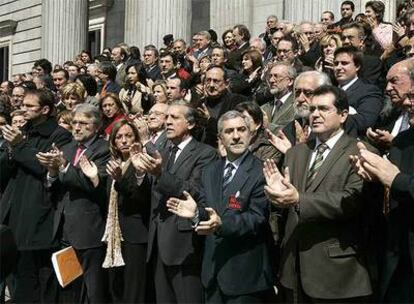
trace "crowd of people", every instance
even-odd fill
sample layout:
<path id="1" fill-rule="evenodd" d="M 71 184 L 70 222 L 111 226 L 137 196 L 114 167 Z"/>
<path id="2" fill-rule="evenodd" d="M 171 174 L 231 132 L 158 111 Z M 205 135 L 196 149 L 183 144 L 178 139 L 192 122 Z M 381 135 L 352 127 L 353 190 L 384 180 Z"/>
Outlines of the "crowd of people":
<path id="1" fill-rule="evenodd" d="M 322 11 L 320 21 L 295 24 L 272 15 L 267 18 L 265 32 L 254 38 L 246 26 L 239 24 L 221 34 L 221 43 L 214 29 L 193 34 L 191 43 L 166 34 L 163 49 L 149 44 L 142 49 L 121 43 L 94 57 L 85 49 L 72 61 L 53 64 L 46 59 L 37 60 L 31 71 L 0 83 L 0 223 L 12 232 L 17 253 L 2 253 L 0 285 L 3 293 L 7 288 L 13 303 L 376 303 L 414 303 L 414 53 L 414 1 L 408 0 L 399 5 L 395 23 L 384 22 L 385 5 L 380 1 L 367 1 L 364 13 L 356 14 L 353 1 L 342 1 L 339 21 L 331 11 Z M 58 285 L 51 261 L 52 253 L 72 245 L 84 274 L 64 289 Z"/>

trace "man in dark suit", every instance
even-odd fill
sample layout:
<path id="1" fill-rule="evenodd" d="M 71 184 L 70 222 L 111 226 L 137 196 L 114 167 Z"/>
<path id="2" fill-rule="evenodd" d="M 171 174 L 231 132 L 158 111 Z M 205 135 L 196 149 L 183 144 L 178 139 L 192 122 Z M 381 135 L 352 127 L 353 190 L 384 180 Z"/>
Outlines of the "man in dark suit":
<path id="1" fill-rule="evenodd" d="M 414 62 L 411 58 L 397 63 L 391 67 L 387 74 L 386 80 L 387 78 L 386 93 L 390 100 L 391 104 L 382 111 L 380 118 L 375 128 L 368 129 L 367 135 L 370 141 L 378 148 L 382 150 L 386 150 L 390 148 L 395 137 L 400 133 L 410 128 L 408 121 L 408 114 L 406 110 L 403 106 L 404 102 L 411 90 L 414 83 L 410 72 L 414 70 Z"/>
<path id="2" fill-rule="evenodd" d="M 345 46 L 336 50 L 334 54 L 334 74 L 340 88 L 346 92 L 349 105 L 349 116 L 345 126 L 345 131 L 349 134 L 356 136 L 364 136 L 368 128 L 374 126 L 378 120 L 381 111 L 383 107 L 383 97 L 381 92 L 376 86 L 365 83 L 359 78 L 360 72 L 363 67 L 362 62 L 362 53 L 352 46 Z"/>
<path id="3" fill-rule="evenodd" d="M 265 173 L 268 185 L 264 188 L 268 196 L 277 206 L 288 208 L 288 214 L 284 238 L 282 242 L 282 253 L 280 277 L 281 284 L 286 288 L 287 302 L 314 303 L 326 300 L 332 302 L 362 302 L 372 293 L 370 278 L 365 262 L 366 257 L 360 235 L 361 225 L 360 219 L 363 211 L 364 203 L 362 197 L 363 181 L 353 169 L 349 161 L 349 156 L 357 151 L 357 141 L 345 134 L 343 127 L 348 115 L 348 105 L 345 93 L 334 86 L 323 86 L 315 90 L 310 109 L 310 123 L 317 139 L 295 146 L 286 153 L 284 177 L 275 166 L 265 165 Z"/>
<path id="4" fill-rule="evenodd" d="M 28 121 L 23 130 L 25 137 L 21 131 L 9 125 L 2 126 L 2 136 L 6 142 L 3 146 L 0 156 L 0 184 L 5 187 L 0 203 L 0 223 L 9 226 L 14 236 L 19 253 L 17 266 L 14 272 L 15 290 L 11 290 L 15 303 L 50 302 L 56 302 L 57 283 L 50 260 L 52 251 L 58 246 L 53 237 L 53 214 L 54 208 L 47 188 L 44 183 L 47 172 L 36 159 L 36 153 L 49 151 L 53 144 L 60 147 L 70 141 L 70 133 L 58 126 L 55 120 L 51 117 L 54 107 L 54 97 L 50 91 L 43 89 L 27 92 L 23 100 L 22 107 L 25 119 Z"/>
<path id="5" fill-rule="evenodd" d="M 294 80 L 296 77 L 296 71 L 290 64 L 281 62 L 273 65 L 270 71 L 269 76 L 270 93 L 273 95 L 273 99 L 261 106 L 262 110 L 266 113 L 269 124 L 269 128 L 272 132 L 276 132 L 294 119 L 295 111 L 293 104 L 294 98 L 292 91 Z"/>
<path id="6" fill-rule="evenodd" d="M 39 154 L 38 158 L 41 163 L 49 168 L 48 181 L 51 185 L 52 194 L 57 206 L 54 225 L 54 236 L 60 239 L 63 245 L 70 245 L 74 248 L 83 269 L 83 279 L 86 286 L 87 297 L 90 303 L 105 303 L 109 301 L 107 272 L 102 268 L 105 255 L 105 247 L 101 240 L 104 232 L 107 210 L 107 203 L 105 199 L 106 183 L 106 164 L 110 157 L 108 143 L 97 134 L 101 125 L 100 113 L 97 108 L 89 104 L 80 104 L 73 111 L 72 129 L 73 140 L 59 151 Z"/>
<path id="7" fill-rule="evenodd" d="M 218 123 L 219 135 L 227 154 L 225 159 L 218 160 L 207 167 L 203 173 L 201 183 L 201 195 L 197 200 L 199 207 L 189 194 L 185 192 L 185 199 L 172 198 L 166 203 L 171 211 L 181 216 L 192 219 L 197 233 L 206 236 L 203 258 L 202 273 L 202 282 L 205 289 L 205 298 L 207 303 L 259 303 L 265 301 L 271 292 L 272 286 L 272 270 L 270 260 L 269 242 L 271 238 L 270 227 L 268 223 L 269 211 L 269 205 L 264 194 L 263 187 L 265 183 L 261 161 L 252 155 L 248 148 L 252 134 L 249 125 L 249 121 L 242 113 L 235 111 L 229 111 L 221 116 Z"/>
<path id="8" fill-rule="evenodd" d="M 230 67 L 238 71 L 240 71 L 242 67 L 241 64 L 242 58 L 242 54 L 249 49 L 250 45 L 249 41 L 251 36 L 250 32 L 246 26 L 241 24 L 240 24 L 233 27 L 233 34 L 235 38 L 235 41 L 237 45 L 237 49 L 236 50 L 229 53 L 229 59 L 228 63 Z"/>
<path id="9" fill-rule="evenodd" d="M 204 117 L 205 121 L 204 137 L 203 142 L 217 148 L 217 122 L 220 116 L 226 112 L 233 109 L 239 103 L 246 101 L 246 97 L 242 95 L 232 93 L 228 90 L 229 82 L 226 72 L 223 67 L 217 66 L 211 66 L 207 69 L 204 84 L 204 88 L 206 95 L 201 101 L 199 109 L 200 114 Z"/>
<path id="10" fill-rule="evenodd" d="M 153 45 L 148 45 L 144 47 L 143 61 L 146 73 L 147 73 L 147 82 L 150 78 L 150 80 L 155 81 L 162 78 L 161 72 L 160 68 L 158 64 L 159 54 L 157 48 Z"/>
<path id="11" fill-rule="evenodd" d="M 384 83 L 384 77 L 383 64 L 379 57 L 374 55 L 370 54 L 365 42 L 366 36 L 365 30 L 360 24 L 356 23 L 351 23 L 344 26 L 341 34 L 341 38 L 343 42 L 343 46 L 353 46 L 364 53 L 361 59 L 361 63 L 362 68 L 359 74 L 362 79 L 371 84 L 377 85 L 382 91 Z"/>
<path id="12" fill-rule="evenodd" d="M 360 149 L 359 155 L 353 157 L 358 173 L 364 178 L 370 181 L 378 180 L 386 188 L 384 199 L 383 211 L 386 219 L 386 245 L 383 249 L 384 259 L 381 269 L 380 301 L 387 303 L 414 303 L 414 234 L 412 216 L 414 212 L 414 177 L 413 173 L 414 163 L 414 129 L 411 128 L 397 135 L 389 152 L 389 160 L 367 150 L 362 143 L 358 144 Z M 413 97 L 411 96 L 404 101 L 404 110 L 408 113 L 410 126 L 414 126 L 414 114 Z"/>
<path id="13" fill-rule="evenodd" d="M 185 101 L 178 101 L 169 106 L 166 124 L 166 131 L 167 137 L 172 143 L 169 148 L 163 149 L 160 154 L 155 152 L 152 157 L 146 153 L 141 153 L 141 170 L 155 176 L 152 191 L 152 202 L 148 243 L 148 253 L 147 258 L 154 266 L 156 301 L 160 303 L 198 303 L 202 301 L 202 291 L 200 278 L 201 264 L 201 239 L 193 235 L 192 224 L 190 220 L 180 218 L 168 211 L 166 205 L 167 199 L 171 197 L 181 197 L 184 190 L 196 197 L 199 197 L 199 185 L 202 171 L 205 166 L 216 159 L 216 153 L 214 149 L 197 141 L 192 137 L 191 133 L 195 126 L 196 110 L 188 105 Z"/>

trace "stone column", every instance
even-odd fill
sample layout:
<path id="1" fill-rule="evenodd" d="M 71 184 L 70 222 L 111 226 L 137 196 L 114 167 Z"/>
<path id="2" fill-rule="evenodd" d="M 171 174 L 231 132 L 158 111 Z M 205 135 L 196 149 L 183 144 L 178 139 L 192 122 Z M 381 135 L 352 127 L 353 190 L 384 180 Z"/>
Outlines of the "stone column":
<path id="1" fill-rule="evenodd" d="M 191 35 L 191 0 L 125 0 L 125 42 L 129 45 L 133 45 L 137 46 L 141 49 L 148 44 L 153 44 L 158 47 L 163 47 L 163 36 L 167 34 L 173 34 L 175 39 L 182 38 L 187 41 L 190 41 Z"/>
<path id="2" fill-rule="evenodd" d="M 210 0 L 210 27 L 216 31 L 218 35 L 220 41 L 220 35 L 227 29 L 233 28 L 234 25 L 241 24 L 245 24 L 250 30 L 252 27 L 253 1 L 249 0 Z"/>
<path id="3" fill-rule="evenodd" d="M 73 60 L 80 51 L 86 48 L 87 44 L 88 24 L 88 0 L 42 0 L 42 57 L 46 58 L 54 64 L 62 64 L 68 60 Z"/>

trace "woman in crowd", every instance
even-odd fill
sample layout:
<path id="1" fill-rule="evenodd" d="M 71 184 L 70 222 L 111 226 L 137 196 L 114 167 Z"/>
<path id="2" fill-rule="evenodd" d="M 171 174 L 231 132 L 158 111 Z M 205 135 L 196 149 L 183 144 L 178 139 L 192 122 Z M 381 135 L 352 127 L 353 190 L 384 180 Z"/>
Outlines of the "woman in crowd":
<path id="1" fill-rule="evenodd" d="M 66 110 L 62 110 L 64 111 L 59 112 L 56 117 L 56 121 L 58 122 L 58 125 L 64 128 L 70 132 L 72 131 L 72 124 L 71 126 L 72 120 L 72 115 L 71 111 Z"/>
<path id="2" fill-rule="evenodd" d="M 88 74 L 84 74 L 86 75 L 79 75 L 75 78 L 75 82 L 80 84 L 84 87 L 86 91 L 86 95 L 85 102 L 91 104 L 95 106 L 99 106 L 99 100 L 97 97 L 98 88 L 97 83 L 94 78 L 94 77 Z"/>
<path id="3" fill-rule="evenodd" d="M 100 104 L 100 108 L 103 114 L 104 119 L 103 120 L 103 127 L 105 135 L 108 138 L 115 123 L 120 119 L 125 118 L 125 114 L 121 103 L 117 95 L 113 93 L 108 93 L 101 99 Z"/>
<path id="4" fill-rule="evenodd" d="M 393 38 L 393 29 L 392 24 L 387 23 L 383 21 L 385 9 L 384 3 L 380 1 L 368 1 L 365 6 L 365 15 L 367 16 L 367 20 L 372 30 L 372 33 L 375 39 L 381 46 L 384 49 L 392 44 Z"/>
<path id="5" fill-rule="evenodd" d="M 333 71 L 333 67 L 334 53 L 336 49 L 342 46 L 342 42 L 340 36 L 336 34 L 331 34 L 329 35 L 325 35 L 320 41 L 321 57 L 316 61 L 315 65 L 315 69 L 321 72 L 324 72 L 329 75 L 331 81 L 335 82 L 335 79 Z"/>
<path id="6" fill-rule="evenodd" d="M 222 35 L 223 46 L 230 52 L 236 50 L 237 48 L 236 41 L 235 43 L 235 38 L 231 29 L 227 29 Z"/>
<path id="7" fill-rule="evenodd" d="M 92 63 L 92 57 L 90 51 L 86 50 L 82 50 L 80 54 L 80 58 L 83 63 L 84 66 L 86 66 Z"/>
<path id="8" fill-rule="evenodd" d="M 167 91 L 166 82 L 163 80 L 156 80 L 153 85 L 152 88 L 152 93 L 153 103 L 167 103 Z"/>
<path id="9" fill-rule="evenodd" d="M 147 242 L 150 201 L 146 198 L 150 197 L 150 185 L 148 177 L 141 175 L 134 167 L 138 159 L 138 154 L 141 150 L 142 145 L 138 131 L 134 124 L 125 119 L 121 119 L 114 124 L 109 138 L 109 142 L 112 159 L 107 163 L 108 183 L 108 192 L 109 202 L 107 222 L 103 240 L 108 243 L 107 252 L 103 267 L 112 268 L 109 272 L 114 303 L 146 303 L 146 262 Z"/>
<path id="10" fill-rule="evenodd" d="M 80 84 L 76 82 L 70 82 L 72 83 L 68 83 L 62 87 L 61 92 L 61 96 L 64 108 L 67 110 L 71 111 L 76 105 L 84 102 L 85 100 L 85 91 L 84 87 Z"/>
<path id="11" fill-rule="evenodd" d="M 148 99 L 149 89 L 147 86 L 146 78 L 147 78 L 145 70 L 141 63 L 136 63 L 138 64 L 131 65 L 126 68 L 126 83 L 124 88 L 122 88 L 119 94 L 119 98 L 122 103 L 122 106 L 125 112 L 125 113 L 136 114 L 142 114 L 144 111 L 144 104 L 148 103 Z"/>
<path id="12" fill-rule="evenodd" d="M 249 49 L 243 53 L 242 58 L 242 69 L 243 87 L 240 93 L 250 98 L 253 97 L 261 85 L 262 83 L 261 78 L 263 61 L 262 63 L 262 54 L 256 49 Z"/>

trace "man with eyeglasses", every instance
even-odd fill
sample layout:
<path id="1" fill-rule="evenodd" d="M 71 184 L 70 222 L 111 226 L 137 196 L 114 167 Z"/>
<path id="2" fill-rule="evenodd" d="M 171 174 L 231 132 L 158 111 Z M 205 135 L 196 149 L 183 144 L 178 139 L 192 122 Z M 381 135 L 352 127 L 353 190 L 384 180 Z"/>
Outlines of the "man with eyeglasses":
<path id="1" fill-rule="evenodd" d="M 296 33 L 298 40 L 302 47 L 303 53 L 300 57 L 300 59 L 303 63 L 305 65 L 313 68 L 316 62 L 321 55 L 320 47 L 319 42 L 319 38 L 315 34 L 315 23 L 305 21 L 300 24 L 300 32 Z"/>
<path id="2" fill-rule="evenodd" d="M 374 126 L 377 122 L 381 111 L 383 107 L 383 97 L 381 91 L 374 85 L 365 83 L 359 77 L 362 66 L 362 53 L 352 46 L 345 46 L 337 49 L 334 54 L 334 72 L 335 78 L 340 88 L 346 92 L 349 104 L 349 116 L 345 126 L 346 133 L 356 136 L 364 136 L 368 128 Z"/>
<path id="3" fill-rule="evenodd" d="M 51 303 L 56 302 L 57 286 L 51 263 L 51 255 L 59 245 L 53 237 L 53 221 L 54 209 L 48 190 L 45 185 L 47 170 L 41 166 L 36 157 L 36 153 L 49 151 L 54 145 L 60 147 L 70 141 L 70 133 L 60 127 L 52 116 L 54 109 L 54 98 L 52 93 L 46 89 L 29 91 L 25 94 L 21 108 L 24 112 L 24 118 L 28 121 L 21 132 L 17 127 L 6 125 L 1 127 L 3 136 L 7 143 L 8 147 L 7 151 L 3 151 L 0 160 L 0 184 L 6 186 L 0 202 L 0 223 L 10 227 L 14 235 L 19 252 L 18 264 L 14 272 L 15 287 L 11 289 L 16 303 L 27 303 L 40 302 Z"/>
<path id="4" fill-rule="evenodd" d="M 106 252 L 102 238 L 104 233 L 107 211 L 107 199 L 103 193 L 106 193 L 106 164 L 110 158 L 108 142 L 98 135 L 101 125 L 101 114 L 97 108 L 90 104 L 79 104 L 73 109 L 72 130 L 72 141 L 60 149 L 55 148 L 45 153 L 37 153 L 38 160 L 49 171 L 47 180 L 50 185 L 50 190 L 56 206 L 56 211 L 53 226 L 52 236 L 64 247 L 73 246 L 83 270 L 83 280 L 85 284 L 88 303 L 109 303 L 109 297 L 107 272 L 102 267 Z"/>
<path id="5" fill-rule="evenodd" d="M 275 60 L 278 62 L 286 62 L 292 65 L 295 69 L 297 73 L 302 73 L 300 72 L 311 70 L 311 68 L 304 66 L 301 60 L 297 57 L 299 48 L 298 42 L 294 39 L 286 36 L 279 40 L 277 45 L 276 56 Z"/>
<path id="6" fill-rule="evenodd" d="M 343 127 L 348 115 L 348 106 L 346 94 L 341 90 L 333 86 L 322 86 L 314 91 L 310 107 L 310 124 L 316 137 L 304 144 L 297 145 L 286 152 L 284 164 L 284 172 L 281 174 L 273 162 L 266 162 L 264 170 L 267 181 L 265 192 L 272 203 L 278 207 L 287 209 L 287 218 L 281 260 L 280 281 L 287 294 L 286 303 L 318 303 L 322 302 L 339 303 L 362 303 L 367 301 L 373 290 L 366 263 L 367 254 L 362 248 L 360 228 L 362 224 L 363 200 L 362 192 L 364 184 L 362 180 L 353 169 L 348 157 L 358 151 L 357 140 L 345 134 Z"/>
<path id="7" fill-rule="evenodd" d="M 263 105 L 262 106 L 262 110 L 266 113 L 269 124 L 269 128 L 272 132 L 276 132 L 294 119 L 293 96 L 292 91 L 294 79 L 296 78 L 296 71 L 291 65 L 285 62 L 281 62 L 273 65 L 269 73 L 269 77 L 268 81 L 270 92 L 273 98 Z"/>
<path id="8" fill-rule="evenodd" d="M 25 96 L 25 92 L 26 90 L 23 86 L 19 85 L 19 86 L 14 87 L 12 91 L 12 95 L 10 99 L 10 104 L 12 108 L 13 112 L 14 110 L 18 110 L 21 108 L 23 100 Z"/>

